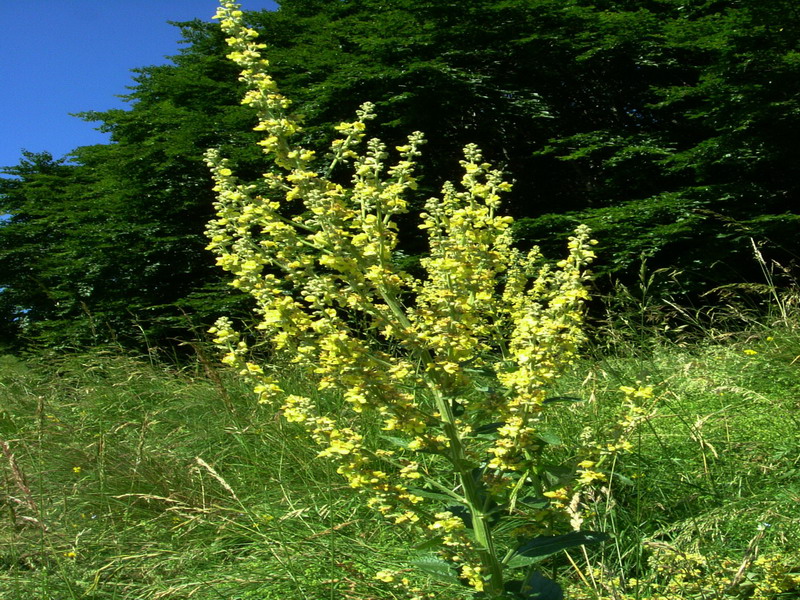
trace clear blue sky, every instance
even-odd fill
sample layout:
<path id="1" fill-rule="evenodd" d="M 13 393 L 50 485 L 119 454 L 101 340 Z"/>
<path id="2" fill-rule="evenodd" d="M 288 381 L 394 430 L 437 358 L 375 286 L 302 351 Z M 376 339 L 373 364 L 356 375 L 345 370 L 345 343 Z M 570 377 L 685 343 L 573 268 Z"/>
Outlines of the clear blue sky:
<path id="1" fill-rule="evenodd" d="M 47 151 L 59 158 L 78 146 L 106 142 L 108 137 L 94 130 L 94 124 L 86 122 L 68 113 L 126 107 L 118 95 L 125 94 L 132 81 L 130 69 L 169 62 L 165 57 L 179 53 L 179 29 L 167 21 L 187 21 L 196 18 L 209 21 L 216 10 L 217 0 L 2 0 L 2 22 L 0 32 L 0 167 L 18 164 L 21 149 L 37 152 Z M 241 0 L 244 10 L 277 9 L 274 0 Z"/>

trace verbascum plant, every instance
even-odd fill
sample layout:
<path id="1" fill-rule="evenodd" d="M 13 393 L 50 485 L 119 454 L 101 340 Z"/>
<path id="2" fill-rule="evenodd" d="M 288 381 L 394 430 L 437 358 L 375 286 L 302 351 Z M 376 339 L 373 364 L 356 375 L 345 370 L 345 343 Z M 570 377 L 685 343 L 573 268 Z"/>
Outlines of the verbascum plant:
<path id="1" fill-rule="evenodd" d="M 353 122 L 340 123 L 329 155 L 321 158 L 296 142 L 302 128 L 268 72 L 269 64 L 236 3 L 224 0 L 216 13 L 248 90 L 242 102 L 257 111 L 262 148 L 276 167 L 256 183 L 242 183 L 217 150 L 206 155 L 215 183 L 217 216 L 207 228 L 218 264 L 233 275 L 232 284 L 255 300 L 259 334 L 323 390 L 339 391 L 347 408 L 332 415 L 321 411 L 312 395 L 287 394 L 265 366 L 250 361 L 248 344 L 225 317 L 211 330 L 228 363 L 252 382 L 261 402 L 275 405 L 287 421 L 301 424 L 319 446 L 319 456 L 336 462 L 338 472 L 386 519 L 425 531 L 438 554 L 416 561 L 425 572 L 466 585 L 465 591 L 487 598 L 561 598 L 561 589 L 530 565 L 565 548 L 603 540 L 602 533 L 570 531 L 569 499 L 605 476 L 585 466 L 570 474 L 548 472 L 543 456 L 552 438 L 541 427 L 544 410 L 573 398 L 549 398 L 547 391 L 562 371 L 573 362 L 582 339 L 583 304 L 587 298 L 585 266 L 594 258 L 587 229 L 581 226 L 569 240 L 566 258 L 551 265 L 534 249 L 525 255 L 512 246 L 509 217 L 499 215 L 500 196 L 512 188 L 473 145 L 465 148 L 461 185 L 445 184 L 441 197 L 428 200 L 420 219 L 429 241 L 429 254 L 421 262 L 426 276 L 417 279 L 398 268 L 398 229 L 394 218 L 408 210 L 408 195 L 416 189 L 415 160 L 425 139 L 417 132 L 395 150 L 398 159 L 390 164 L 386 146 L 377 139 L 364 140 L 367 122 L 374 117 L 373 106 L 364 103 Z M 381 570 L 376 577 L 402 588 L 405 581 L 396 573 Z M 367 431 L 377 420 L 385 434 L 377 439 Z M 353 173 L 349 185 L 341 185 L 343 168 Z M 409 589 L 409 597 L 423 598 L 418 590 Z"/>

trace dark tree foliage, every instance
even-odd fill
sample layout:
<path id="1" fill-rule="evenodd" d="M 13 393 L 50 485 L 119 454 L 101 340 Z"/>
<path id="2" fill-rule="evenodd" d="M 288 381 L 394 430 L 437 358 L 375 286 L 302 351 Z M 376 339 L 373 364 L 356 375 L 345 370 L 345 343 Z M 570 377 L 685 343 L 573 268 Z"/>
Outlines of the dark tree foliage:
<path id="1" fill-rule="evenodd" d="M 581 221 L 593 227 L 607 250 L 600 262 L 613 274 L 625 273 L 641 255 L 652 257 L 651 267 L 673 267 L 683 272 L 681 277 L 688 289 L 698 292 L 720 285 L 759 277 L 758 265 L 752 255 L 752 238 L 767 256 L 785 265 L 793 264 L 800 255 L 798 240 L 798 169 L 795 149 L 800 119 L 800 62 L 796 57 L 800 48 L 800 11 L 794 2 L 761 3 L 756 0 L 732 2 L 683 2 L 666 0 L 657 4 L 666 9 L 653 23 L 651 43 L 640 46 L 641 61 L 645 64 L 647 93 L 634 104 L 635 117 L 642 120 L 641 136 L 624 135 L 619 128 L 581 132 L 576 136 L 553 139 L 550 150 L 562 159 L 590 165 L 596 174 L 600 199 L 573 213 L 524 221 L 520 226 L 528 237 L 552 236 Z M 647 181 L 637 186 L 633 180 L 642 178 Z"/>
<path id="2" fill-rule="evenodd" d="M 80 254 L 67 241 L 76 228 L 86 228 L 88 234 L 99 229 L 96 220 L 90 228 L 91 219 L 84 208 L 87 203 L 81 184 L 85 179 L 76 166 L 68 165 L 46 153 L 36 154 L 24 152 L 19 165 L 2 170 L 9 177 L 0 179 L 0 210 L 9 216 L 0 223 L 0 308 L 3 318 L 0 322 L 2 341 L 8 343 L 30 324 L 54 323 L 81 312 L 81 299 L 89 293 L 90 282 L 100 276 L 103 266 Z M 64 271 L 74 268 L 86 271 L 82 283 L 73 282 Z"/>
<path id="3" fill-rule="evenodd" d="M 748 280 L 757 272 L 749 237 L 761 245 L 767 257 L 789 264 L 799 255 L 797 199 L 800 193 L 795 144 L 800 132 L 800 10 L 792 0 L 471 0 L 284 0 L 279 11 L 248 14 L 253 26 L 263 33 L 277 81 L 305 119 L 304 144 L 324 151 L 335 123 L 351 119 L 358 105 L 367 100 L 377 103 L 379 118 L 373 132 L 393 147 L 413 130 L 425 131 L 424 185 L 417 202 L 436 192 L 443 180 L 460 177 L 458 162 L 464 144 L 477 142 L 488 159 L 507 170 L 516 185 L 507 203 L 523 245 L 538 243 L 560 253 L 565 234 L 579 221 L 591 225 L 601 243 L 600 272 L 623 279 L 636 271 L 643 255 L 651 266 L 679 269 L 685 288 L 697 294 L 719 284 Z M 238 103 L 242 90 L 217 25 L 196 21 L 180 24 L 186 44 L 170 65 L 137 69 L 128 99 L 131 108 L 83 115 L 111 134 L 112 144 L 77 149 L 68 163 L 26 153 L 0 184 L 0 208 L 13 216 L 0 225 L 0 304 L 2 336 L 39 339 L 47 343 L 91 343 L 145 334 L 151 344 L 190 336 L 189 321 L 201 329 L 218 314 L 246 309 L 227 290 L 204 248 L 203 230 L 214 200 L 202 155 L 207 147 L 220 146 L 239 163 L 238 171 L 258 177 L 262 157 L 254 150 L 253 115 Z M 413 216 L 403 223 L 405 250 L 411 255 L 423 251 Z"/>
<path id="4" fill-rule="evenodd" d="M 760 276 L 749 238 L 761 245 L 767 257 L 790 265 L 800 253 L 796 235 L 798 183 L 795 143 L 799 121 L 798 8 L 790 2 L 668 0 L 636 1 L 538 0 L 414 1 L 350 0 L 342 2 L 290 1 L 278 13 L 263 13 L 253 18 L 270 43 L 279 80 L 314 125 L 309 136 L 322 141 L 331 123 L 347 118 L 363 98 L 377 102 L 382 123 L 377 133 L 393 143 L 410 130 L 423 130 L 430 141 L 423 162 L 432 193 L 444 179 L 458 178 L 457 159 L 464 144 L 478 142 L 489 159 L 502 165 L 517 183 L 507 208 L 520 220 L 517 231 L 524 244 L 540 243 L 559 253 L 562 239 L 578 221 L 591 224 L 601 242 L 600 272 L 625 279 L 635 275 L 644 256 L 653 268 L 667 267 L 680 271 L 684 289 L 697 294 L 715 286 Z M 410 239 L 409 250 L 420 250 Z"/>

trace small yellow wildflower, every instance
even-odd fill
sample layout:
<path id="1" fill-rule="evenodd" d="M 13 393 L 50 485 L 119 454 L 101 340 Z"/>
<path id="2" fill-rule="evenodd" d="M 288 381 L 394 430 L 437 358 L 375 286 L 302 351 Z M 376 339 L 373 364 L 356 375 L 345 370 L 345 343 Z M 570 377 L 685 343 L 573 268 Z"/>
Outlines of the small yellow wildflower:
<path id="1" fill-rule="evenodd" d="M 388 583 L 395 581 L 395 573 L 391 571 L 386 570 L 382 570 L 377 572 L 374 577 L 379 580 Z"/>
<path id="2" fill-rule="evenodd" d="M 590 485 L 596 481 L 605 481 L 608 477 L 603 473 L 594 471 L 588 470 L 578 470 L 579 477 L 578 478 L 578 483 L 586 485 Z"/>
<path id="3" fill-rule="evenodd" d="M 446 532 L 454 531 L 466 528 L 465 527 L 464 522 L 459 518 L 455 517 L 451 512 L 447 511 L 444 512 L 436 513 L 435 517 L 437 520 L 428 526 L 429 529 L 434 530 L 440 529 Z"/>
<path id="4" fill-rule="evenodd" d="M 547 491 L 543 493 L 543 496 L 554 499 L 563 500 L 568 500 L 568 494 L 566 488 L 560 488 L 552 491 Z"/>
<path id="5" fill-rule="evenodd" d="M 467 580 L 467 583 L 477 591 L 483 591 L 485 586 L 480 567 L 474 567 L 468 564 L 461 566 L 461 577 Z"/>

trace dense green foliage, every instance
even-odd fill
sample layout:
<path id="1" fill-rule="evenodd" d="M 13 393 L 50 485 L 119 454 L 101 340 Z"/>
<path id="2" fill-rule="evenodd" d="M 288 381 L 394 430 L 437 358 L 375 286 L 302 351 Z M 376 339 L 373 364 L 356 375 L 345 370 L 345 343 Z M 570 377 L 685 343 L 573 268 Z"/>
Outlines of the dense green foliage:
<path id="1" fill-rule="evenodd" d="M 380 121 L 374 132 L 391 145 L 413 130 L 423 130 L 429 140 L 423 159 L 426 187 L 419 192 L 420 203 L 446 179 L 457 177 L 452 170 L 464 144 L 475 141 L 491 161 L 502 164 L 516 183 L 508 206 L 519 222 L 518 233 L 523 243 L 556 244 L 578 221 L 590 224 L 601 243 L 599 271 L 617 277 L 629 277 L 644 254 L 653 268 L 669 267 L 681 272 L 679 288 L 697 293 L 722 284 L 751 280 L 759 273 L 748 238 L 754 238 L 768 257 L 787 265 L 800 254 L 797 241 L 799 178 L 795 157 L 800 121 L 800 12 L 792 1 L 630 0 L 478 0 L 467 3 L 450 0 L 284 0 L 279 11 L 250 14 L 249 18 L 269 44 L 276 79 L 306 119 L 303 145 L 324 148 L 332 124 L 349 119 L 363 100 L 376 102 Z M 49 344 L 86 344 L 115 338 L 127 344 L 144 331 L 152 344 L 189 336 L 189 322 L 202 325 L 233 307 L 203 246 L 202 230 L 211 212 L 211 184 L 200 157 L 207 147 L 220 146 L 239 163 L 239 173 L 256 172 L 259 157 L 252 153 L 252 116 L 238 104 L 241 90 L 217 26 L 198 21 L 181 24 L 186 44 L 172 64 L 137 70 L 128 109 L 86 114 L 112 135 L 113 144 L 77 149 L 70 164 L 27 154 L 0 182 L 0 210 L 13 216 L 0 227 L 0 332 L 8 341 L 37 340 Z M 425 251 L 411 220 L 402 233 L 410 256 Z"/>

